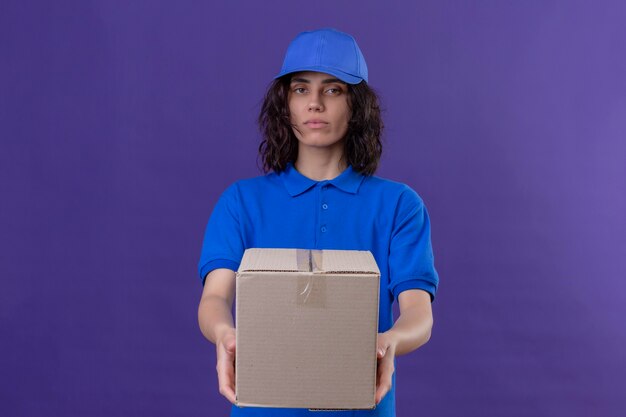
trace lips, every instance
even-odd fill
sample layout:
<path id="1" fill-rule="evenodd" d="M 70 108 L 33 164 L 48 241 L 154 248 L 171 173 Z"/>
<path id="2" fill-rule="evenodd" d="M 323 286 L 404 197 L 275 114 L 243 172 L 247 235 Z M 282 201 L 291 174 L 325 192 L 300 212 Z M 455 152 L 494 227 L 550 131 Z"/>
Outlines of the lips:
<path id="1" fill-rule="evenodd" d="M 325 121 L 320 119 L 310 119 L 312 120 L 307 120 L 304 124 L 308 126 L 310 128 L 319 128 L 324 127 L 328 125 L 328 122 Z"/>

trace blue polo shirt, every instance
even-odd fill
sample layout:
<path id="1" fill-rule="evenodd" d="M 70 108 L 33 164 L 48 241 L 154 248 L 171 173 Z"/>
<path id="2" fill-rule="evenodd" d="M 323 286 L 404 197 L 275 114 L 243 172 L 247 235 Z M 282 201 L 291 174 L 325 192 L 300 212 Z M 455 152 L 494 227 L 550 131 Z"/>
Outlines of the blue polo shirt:
<path id="1" fill-rule="evenodd" d="M 439 280 L 434 264 L 430 233 L 430 223 L 426 207 L 417 193 L 405 184 L 374 176 L 365 176 L 349 167 L 333 180 L 317 181 L 304 176 L 290 163 L 284 171 L 237 181 L 225 190 L 216 204 L 207 224 L 199 265 L 199 273 L 202 283 L 210 271 L 219 268 L 237 270 L 246 248 L 285 248 L 363 250 L 371 251 L 380 270 L 380 298 L 378 332 L 385 332 L 393 326 L 392 304 L 403 290 L 416 289 L 427 291 L 434 300 Z M 395 416 L 395 375 L 392 388 L 375 410 L 324 412 L 324 416 Z M 312 412 L 302 409 L 241 408 L 233 406 L 231 416 L 319 416 L 321 412 Z"/>

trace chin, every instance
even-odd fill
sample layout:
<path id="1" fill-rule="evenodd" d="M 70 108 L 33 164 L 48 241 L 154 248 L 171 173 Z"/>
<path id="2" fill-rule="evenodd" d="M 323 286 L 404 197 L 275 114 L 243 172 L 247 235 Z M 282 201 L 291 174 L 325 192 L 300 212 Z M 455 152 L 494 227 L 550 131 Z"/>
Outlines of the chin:
<path id="1" fill-rule="evenodd" d="M 318 147 L 322 148 L 325 147 L 332 147 L 337 145 L 343 141 L 340 139 L 318 138 L 306 138 L 304 139 L 299 139 L 300 144 L 305 145 L 303 146 Z"/>

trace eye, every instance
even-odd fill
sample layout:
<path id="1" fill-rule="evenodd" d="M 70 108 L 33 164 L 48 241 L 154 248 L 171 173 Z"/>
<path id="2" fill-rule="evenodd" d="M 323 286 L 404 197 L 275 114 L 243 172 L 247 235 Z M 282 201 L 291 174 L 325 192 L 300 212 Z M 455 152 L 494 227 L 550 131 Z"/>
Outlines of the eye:
<path id="1" fill-rule="evenodd" d="M 306 90 L 305 88 L 301 87 L 297 87 L 293 89 L 293 93 L 294 92 L 298 94 L 303 94 Z"/>
<path id="2" fill-rule="evenodd" d="M 339 94 L 343 91 L 339 88 L 332 87 L 327 90 L 326 90 L 328 94 L 335 95 Z"/>

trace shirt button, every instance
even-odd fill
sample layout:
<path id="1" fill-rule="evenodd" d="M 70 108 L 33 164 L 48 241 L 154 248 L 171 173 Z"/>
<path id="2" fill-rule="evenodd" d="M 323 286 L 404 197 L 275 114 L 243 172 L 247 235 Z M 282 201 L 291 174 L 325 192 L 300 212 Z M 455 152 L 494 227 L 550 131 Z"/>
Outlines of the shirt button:
<path id="1" fill-rule="evenodd" d="M 323 202 L 322 207 L 324 210 L 328 209 L 328 206 L 325 202 L 324 204 Z"/>
<path id="2" fill-rule="evenodd" d="M 321 230 L 321 232 L 325 233 L 327 230 L 326 226 L 322 226 L 320 230 Z"/>

